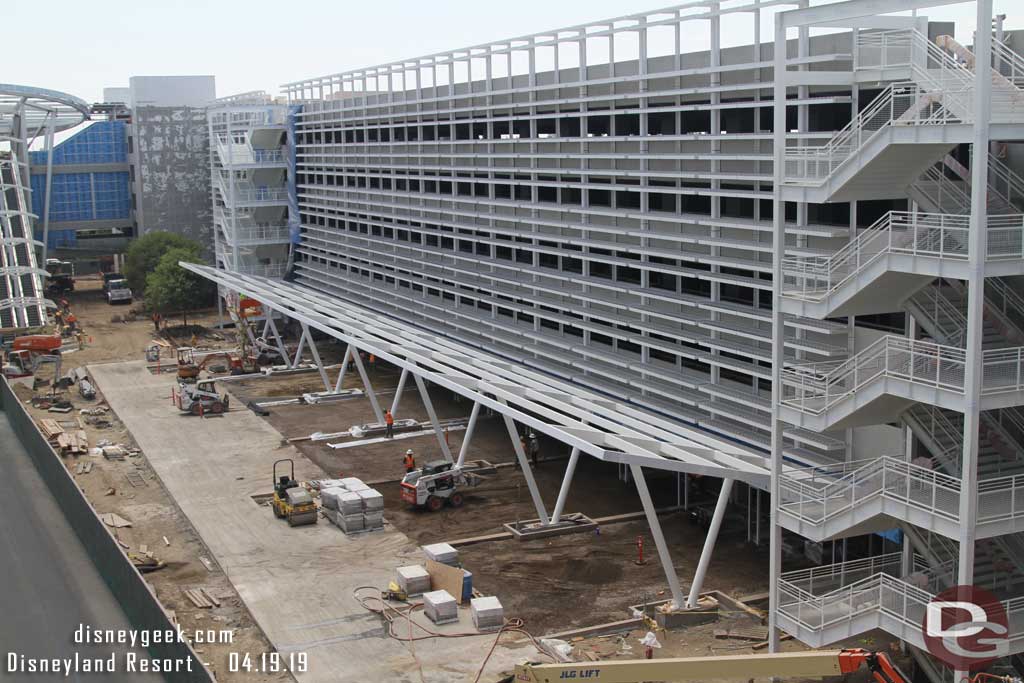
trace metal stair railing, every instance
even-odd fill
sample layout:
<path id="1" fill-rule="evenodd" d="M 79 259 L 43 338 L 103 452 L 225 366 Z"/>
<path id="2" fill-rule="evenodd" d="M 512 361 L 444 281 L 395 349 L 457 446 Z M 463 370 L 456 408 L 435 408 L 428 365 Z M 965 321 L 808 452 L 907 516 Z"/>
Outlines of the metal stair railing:
<path id="1" fill-rule="evenodd" d="M 822 301 L 881 256 L 892 254 L 963 260 L 968 259 L 969 216 L 935 213 L 890 211 L 830 256 L 788 256 L 783 259 L 783 296 L 811 301 Z M 1024 258 L 1024 215 L 1018 216 L 993 217 L 988 233 L 992 259 Z"/>
<path id="2" fill-rule="evenodd" d="M 883 456 L 872 460 L 853 462 L 826 468 L 802 468 L 787 470 L 780 481 L 781 510 L 806 523 L 819 525 L 848 513 L 872 500 L 882 498 L 910 506 L 927 513 L 955 522 L 959 519 L 960 479 L 892 456 Z M 1024 474 L 983 478 L 978 484 L 978 523 L 989 523 L 1024 518 Z"/>
<path id="3" fill-rule="evenodd" d="M 886 335 L 846 361 L 788 366 L 782 371 L 783 391 L 782 404 L 810 415 L 821 415 L 838 403 L 880 377 L 903 380 L 918 385 L 963 395 L 966 369 L 966 353 L 964 349 L 893 335 Z M 982 355 L 982 396 L 989 396 L 1024 390 L 1024 347 L 986 350 Z"/>
<path id="4" fill-rule="evenodd" d="M 1019 211 L 1018 207 L 1024 206 L 1024 180 L 994 154 L 989 153 L 989 172 L 987 192 L 987 205 L 992 212 L 1000 214 L 1015 213 Z M 962 213 L 969 213 L 970 201 L 969 193 L 972 183 L 971 173 L 969 169 L 950 155 L 946 155 L 942 161 L 943 165 L 959 177 L 966 187 L 962 192 L 967 196 L 967 209 Z"/>
<path id="5" fill-rule="evenodd" d="M 1012 49 L 1003 42 L 993 37 L 991 45 L 992 53 L 993 68 L 1017 88 L 1024 88 L 1024 59 Z"/>

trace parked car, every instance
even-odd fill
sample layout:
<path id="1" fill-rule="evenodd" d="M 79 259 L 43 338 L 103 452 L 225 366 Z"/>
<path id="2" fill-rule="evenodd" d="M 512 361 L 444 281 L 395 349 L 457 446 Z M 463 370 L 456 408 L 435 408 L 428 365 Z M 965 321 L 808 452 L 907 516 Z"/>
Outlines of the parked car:
<path id="1" fill-rule="evenodd" d="M 122 303 L 131 304 L 133 299 L 132 289 L 131 291 L 126 280 L 122 279 L 118 280 L 113 280 L 104 283 L 106 290 L 106 296 L 108 304 Z"/>

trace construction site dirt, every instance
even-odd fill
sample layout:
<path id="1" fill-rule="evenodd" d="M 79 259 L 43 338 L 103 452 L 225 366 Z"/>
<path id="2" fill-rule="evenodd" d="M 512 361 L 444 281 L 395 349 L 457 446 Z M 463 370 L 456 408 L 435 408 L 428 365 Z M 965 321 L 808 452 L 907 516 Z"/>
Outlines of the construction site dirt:
<path id="1" fill-rule="evenodd" d="M 384 496 L 386 519 L 421 545 L 503 532 L 502 524 L 538 517 L 521 471 L 514 467 L 515 455 L 504 420 L 480 415 L 466 460 L 482 459 L 500 466 L 480 484 L 466 491 L 464 506 L 432 512 L 406 504 L 399 495 L 404 453 L 411 447 L 419 464 L 444 457 L 434 433 L 423 426 L 410 429 L 419 435 L 385 440 L 375 434 L 312 440 L 309 435 L 344 432 L 352 426 L 376 421 L 367 397 L 356 395 L 323 403 L 267 406 L 266 420 L 330 476 L 356 476 L 373 483 Z M 666 584 L 646 519 L 641 516 L 630 521 L 600 525 L 596 531 L 524 541 L 505 539 L 460 546 L 460 559 L 481 592 L 498 595 L 508 614 L 523 618 L 530 630 L 539 634 L 626 618 L 629 605 L 666 598 Z M 766 590 L 767 544 L 759 548 L 747 542 L 746 520 L 737 514 L 724 524 L 705 587 L 738 594 Z M 583 456 L 579 462 L 564 510 L 596 518 L 640 512 L 641 506 L 634 484 L 618 478 L 618 465 Z M 683 510 L 662 515 L 662 525 L 678 574 L 684 582 L 695 570 L 705 534 Z M 324 388 L 316 372 L 295 376 L 233 381 L 228 388 L 241 402 L 274 402 Z M 541 435 L 541 463 L 533 471 L 542 497 L 550 512 L 561 485 L 570 449 Z M 646 476 L 656 507 L 673 508 L 679 500 L 675 475 L 651 472 Z M 442 423 L 468 417 L 471 403 L 454 400 L 450 393 L 432 386 L 430 398 Z M 429 419 L 414 383 L 409 381 L 395 413 L 397 419 L 412 418 L 423 424 Z M 371 372 L 370 379 L 382 408 L 392 405 L 399 372 L 381 368 Z M 690 505 L 714 506 L 714 490 L 703 494 L 701 480 L 691 481 Z M 465 431 L 457 424 L 445 434 L 451 452 L 458 453 Z M 343 388 L 362 388 L 358 374 L 350 370 Z M 638 566 L 638 539 L 643 539 L 644 564 Z"/>
<path id="2" fill-rule="evenodd" d="M 220 568 L 213 562 L 203 542 L 154 473 L 143 453 L 134 453 L 134 438 L 114 413 L 101 410 L 105 404 L 102 395 L 93 400 L 83 400 L 73 388 L 62 396 L 72 403 L 73 412 L 63 415 L 24 404 L 34 418 L 73 422 L 80 418 L 90 446 L 106 443 L 128 446 L 128 454 L 116 459 L 85 454 L 64 456 L 64 463 L 99 514 L 113 513 L 132 524 L 111 530 L 127 552 L 143 557 L 150 553 L 165 566 L 144 575 L 165 607 L 173 612 L 184 632 L 231 630 L 233 642 L 195 644 L 197 652 L 221 681 L 293 681 L 290 673 L 231 673 L 228 669 L 229 652 L 272 652 L 272 648 Z M 88 364 L 139 359 L 153 337 L 153 323 L 143 315 L 122 323 L 129 311 L 108 305 L 102 297 L 99 280 L 78 279 L 75 292 L 65 295 L 85 330 L 86 348 L 64 354 L 63 372 Z M 183 591 L 201 588 L 221 604 L 214 607 L 199 607 L 192 603 Z M 25 402 L 44 389 L 35 392 L 23 382 L 15 386 L 15 393 Z M 201 334 L 204 344 L 223 343 L 223 336 L 209 331 Z M 82 416 L 78 410 L 99 408 L 97 416 Z M 212 323 L 212 315 L 195 316 L 198 323 Z"/>

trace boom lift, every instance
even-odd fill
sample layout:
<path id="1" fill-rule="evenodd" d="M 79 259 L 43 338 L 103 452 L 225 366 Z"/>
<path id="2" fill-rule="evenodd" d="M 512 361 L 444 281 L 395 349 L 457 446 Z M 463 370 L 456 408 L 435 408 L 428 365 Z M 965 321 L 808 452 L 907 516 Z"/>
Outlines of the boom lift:
<path id="1" fill-rule="evenodd" d="M 505 679 L 501 683 L 552 683 L 570 680 L 591 680 L 603 683 L 638 683 L 644 681 L 671 681 L 729 679 L 825 677 L 850 674 L 865 666 L 876 683 L 910 683 L 910 679 L 901 672 L 886 654 L 860 649 L 680 658 L 669 658 L 658 660 L 616 660 L 592 662 L 543 664 L 531 663 L 516 665 L 514 675 Z M 1003 683 L 1021 683 L 1019 678 L 980 673 L 969 679 L 969 683 L 988 681 Z"/>

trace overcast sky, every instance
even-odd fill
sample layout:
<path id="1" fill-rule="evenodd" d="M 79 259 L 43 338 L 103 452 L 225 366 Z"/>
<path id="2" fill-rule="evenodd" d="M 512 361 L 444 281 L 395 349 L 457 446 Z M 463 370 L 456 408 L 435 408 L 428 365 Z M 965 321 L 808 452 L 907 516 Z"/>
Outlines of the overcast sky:
<path id="1" fill-rule="evenodd" d="M 6 54 L 17 58 L 4 60 L 0 81 L 44 87 L 68 92 L 89 101 L 100 101 L 104 86 L 126 86 L 131 75 L 214 74 L 218 96 L 261 89 L 278 95 L 281 83 L 632 13 L 665 7 L 665 0 L 504 0 L 392 0 L 380 3 L 357 0 L 138 0 L 86 2 L 79 0 L 3 0 L 3 42 Z M 968 38 L 974 26 L 974 4 L 953 5 L 928 12 L 931 18 L 958 20 L 957 38 Z M 751 39 L 749 19 L 738 16 L 723 24 L 724 44 L 747 44 Z M 1008 13 L 1007 28 L 1024 28 L 1024 9 L 1020 0 L 995 0 L 996 12 Z M 694 23 L 691 49 L 705 47 L 704 32 Z M 771 24 L 763 18 L 762 39 L 771 39 Z"/>

